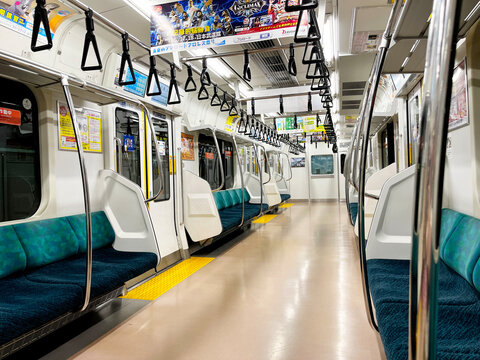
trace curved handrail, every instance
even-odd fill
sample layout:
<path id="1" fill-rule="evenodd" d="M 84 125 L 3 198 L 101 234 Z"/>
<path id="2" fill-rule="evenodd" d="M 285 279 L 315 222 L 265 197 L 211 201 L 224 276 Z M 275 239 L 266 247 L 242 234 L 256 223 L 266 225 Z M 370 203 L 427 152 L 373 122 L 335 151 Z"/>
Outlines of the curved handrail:
<path id="1" fill-rule="evenodd" d="M 149 124 L 152 140 L 154 144 L 157 161 L 157 165 L 159 172 L 159 177 L 161 185 L 157 193 L 153 196 L 145 200 L 145 203 L 148 203 L 158 198 L 164 191 L 163 167 L 163 164 L 161 160 L 159 148 L 158 144 L 156 140 L 156 133 L 149 109 L 142 103 L 138 102 L 139 105 L 144 109 L 145 115 Z"/>
<path id="2" fill-rule="evenodd" d="M 395 20 L 404 2 L 396 1 L 390 14 L 387 24 L 372 70 L 373 77 L 371 77 L 371 82 L 365 103 L 362 125 L 359 131 L 359 136 L 363 132 L 363 140 L 361 146 L 360 167 L 358 190 L 358 219 L 359 223 L 358 230 L 359 235 L 358 238 L 360 253 L 360 261 L 363 280 L 362 284 L 368 318 L 370 325 L 377 331 L 379 330 L 374 317 L 367 270 L 366 253 L 365 220 L 364 212 L 365 202 L 365 174 L 368 151 L 368 143 L 370 128 L 376 97 L 378 87 L 383 66 L 390 43 Z"/>
<path id="3" fill-rule="evenodd" d="M 268 173 L 269 179 L 264 183 L 263 183 L 264 185 L 270 182 L 271 180 L 270 166 L 268 162 L 268 159 L 266 155 L 266 150 L 264 146 L 260 144 L 256 145 L 260 147 L 263 149 L 263 153 L 265 158 L 265 172 Z M 261 165 L 261 163 L 258 163 L 260 171 L 261 172 L 263 171 Z M 267 169 L 268 167 L 268 171 Z"/>
<path id="4" fill-rule="evenodd" d="M 240 172 L 242 191 L 242 219 L 240 225 L 238 226 L 239 228 L 243 225 L 244 221 L 245 213 L 245 191 L 243 174 L 243 170 L 236 140 L 236 133 L 235 128 L 236 130 L 237 122 L 241 119 L 239 118 L 235 121 L 233 129 L 234 129 L 232 137 L 236 155 L 238 165 Z"/>
<path id="5" fill-rule="evenodd" d="M 92 236 L 91 217 L 91 213 L 88 181 L 84 156 L 83 146 L 77 121 L 75 108 L 69 87 L 68 77 L 62 75 L 61 83 L 70 113 L 77 146 L 77 150 L 82 180 L 86 221 L 87 254 L 86 263 L 86 272 L 85 295 L 84 302 L 81 311 L 83 311 L 88 307 L 90 300 L 92 273 L 92 261 L 93 257 Z"/>
<path id="6" fill-rule="evenodd" d="M 286 178 L 285 181 L 290 181 L 293 177 L 293 173 L 290 160 L 289 159 L 287 154 L 283 152 L 282 153 L 281 151 L 280 156 L 283 155 L 286 157 L 287 163 L 289 167 L 290 176 L 287 180 Z"/>
<path id="7" fill-rule="evenodd" d="M 225 183 L 225 177 L 222 159 L 221 158 L 221 154 L 220 149 L 216 135 L 216 129 L 212 128 L 211 129 L 212 133 L 217 150 L 220 167 L 221 179 L 221 185 L 217 188 L 213 190 L 212 191 L 212 192 L 216 192 L 221 190 L 223 187 Z"/>
<path id="8" fill-rule="evenodd" d="M 263 213 L 263 185 L 262 172 L 263 172 L 260 165 L 259 158 L 257 151 L 257 144 L 253 144 L 255 157 L 256 161 L 256 166 L 258 166 L 259 172 L 260 192 L 260 211 L 258 215 L 259 216 L 261 216 Z"/>
<path id="9" fill-rule="evenodd" d="M 117 167 L 118 165 L 117 173 L 123 176 L 122 173 L 123 160 L 122 147 L 122 143 L 121 139 L 115 136 L 114 138 L 115 144 L 116 142 L 117 154 Z"/>
<path id="10" fill-rule="evenodd" d="M 419 150 L 416 170 L 414 215 L 412 245 L 412 255 L 410 265 L 409 338 L 409 359 L 436 359 L 436 334 L 438 279 L 439 243 L 445 160 L 453 69 L 456 50 L 456 41 L 460 12 L 460 2 L 453 0 L 434 0 L 428 35 L 423 91 L 425 99 L 422 109 Z"/>

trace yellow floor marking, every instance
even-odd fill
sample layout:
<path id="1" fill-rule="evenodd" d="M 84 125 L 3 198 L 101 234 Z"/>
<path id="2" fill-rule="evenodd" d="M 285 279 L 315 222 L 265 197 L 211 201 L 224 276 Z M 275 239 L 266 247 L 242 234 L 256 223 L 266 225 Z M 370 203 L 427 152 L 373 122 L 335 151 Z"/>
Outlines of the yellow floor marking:
<path id="1" fill-rule="evenodd" d="M 294 203 L 285 203 L 287 204 L 280 205 L 279 208 L 288 208 L 294 205 L 292 204 Z"/>
<path id="2" fill-rule="evenodd" d="M 123 298 L 143 300 L 154 300 L 206 265 L 215 258 L 201 257 L 192 257 L 158 275 L 152 279 L 128 292 Z"/>
<path id="3" fill-rule="evenodd" d="M 264 215 L 254 221 L 252 222 L 255 223 L 265 224 L 274 219 L 277 215 Z"/>

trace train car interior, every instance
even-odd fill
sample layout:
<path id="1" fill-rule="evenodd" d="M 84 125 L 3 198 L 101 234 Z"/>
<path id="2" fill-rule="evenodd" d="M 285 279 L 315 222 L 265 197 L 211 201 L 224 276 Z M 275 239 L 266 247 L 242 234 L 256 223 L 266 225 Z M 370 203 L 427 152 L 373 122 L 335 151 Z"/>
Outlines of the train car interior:
<path id="1" fill-rule="evenodd" d="M 0 0 L 0 359 L 213 359 L 257 359 L 480 360 L 480 12 L 480 0 Z"/>

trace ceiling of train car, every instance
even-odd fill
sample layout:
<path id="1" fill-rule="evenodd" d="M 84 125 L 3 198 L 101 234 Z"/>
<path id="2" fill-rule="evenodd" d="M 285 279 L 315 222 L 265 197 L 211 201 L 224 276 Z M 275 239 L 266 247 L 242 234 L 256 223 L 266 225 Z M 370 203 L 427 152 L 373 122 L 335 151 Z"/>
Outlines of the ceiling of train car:
<path id="1" fill-rule="evenodd" d="M 385 28 L 391 8 L 392 0 L 320 0 L 320 4 L 325 4 L 325 18 L 329 17 L 333 24 L 333 35 L 326 38 L 323 31 L 323 47 L 332 48 L 331 72 L 335 72 L 339 86 L 332 89 L 336 98 L 334 113 L 339 114 L 333 118 L 337 123 L 336 127 L 340 137 L 349 138 L 353 127 L 354 119 L 358 114 L 365 87 L 374 58 L 374 51 L 368 51 Z M 297 77 L 290 76 L 287 71 L 288 57 L 288 49 L 284 50 L 276 48 L 282 44 L 290 44 L 293 38 L 283 38 L 242 45 L 232 45 L 214 49 L 220 53 L 258 48 L 272 48 L 272 51 L 251 55 L 252 82 L 247 83 L 240 78 L 243 67 L 243 55 L 218 59 L 213 68 L 223 67 L 218 71 L 222 77 L 212 71 L 212 78 L 224 89 L 233 93 L 233 82 L 240 81 L 242 91 L 253 90 L 274 89 L 307 85 L 311 83 L 305 79 L 307 68 L 301 64 L 303 48 L 297 48 L 295 54 L 298 70 Z M 121 2 L 117 0 L 84 0 L 84 3 L 96 10 L 112 21 L 118 24 L 147 44 L 149 43 L 149 23 L 147 13 L 148 4 L 167 2 L 166 0 L 125 0 Z M 168 77 L 168 67 L 161 62 L 157 62 L 159 71 Z M 201 55 L 205 53 L 198 53 L 181 52 L 178 57 L 183 58 Z M 183 71 L 177 75 L 180 82 L 185 81 L 187 72 Z M 191 62 L 197 68 L 201 68 L 201 62 Z M 334 59 L 333 52 L 334 42 L 337 42 Z M 146 56 L 140 60 L 147 62 Z"/>

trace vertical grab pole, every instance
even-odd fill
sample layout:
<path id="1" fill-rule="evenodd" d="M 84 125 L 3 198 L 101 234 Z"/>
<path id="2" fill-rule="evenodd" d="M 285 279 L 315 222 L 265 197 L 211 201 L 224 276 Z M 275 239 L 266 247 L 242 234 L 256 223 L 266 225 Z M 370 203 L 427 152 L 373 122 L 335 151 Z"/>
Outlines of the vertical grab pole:
<path id="1" fill-rule="evenodd" d="M 241 179 L 242 193 L 242 219 L 240 225 L 238 226 L 239 228 L 243 225 L 244 221 L 245 205 L 245 196 L 244 192 L 245 190 L 244 185 L 243 170 L 242 165 L 240 161 L 240 157 L 236 140 L 236 135 L 237 123 L 240 119 L 240 117 L 235 121 L 233 129 L 234 129 L 233 134 L 233 141 L 235 149 L 236 156 L 240 172 Z"/>
<path id="2" fill-rule="evenodd" d="M 83 189 L 86 220 L 87 255 L 86 260 L 86 273 L 85 296 L 84 303 L 81 309 L 81 311 L 85 310 L 89 305 L 91 289 L 92 269 L 92 239 L 91 216 L 90 202 L 88 180 L 86 170 L 83 148 L 76 116 L 75 109 L 69 88 L 68 77 L 62 76 L 61 83 L 70 113 L 71 118 L 76 141 L 77 149 L 82 180 Z"/>
<path id="3" fill-rule="evenodd" d="M 412 258 L 410 266 L 409 343 L 409 360 L 428 359 L 436 359 L 437 292 L 438 288 L 437 267 L 439 256 L 439 242 L 445 159 L 453 70 L 456 47 L 456 38 L 460 8 L 456 0 L 434 0 L 431 21 L 429 28 L 424 78 L 424 102 L 421 114 L 420 143 L 416 169 L 415 204 L 412 243 Z"/>
<path id="4" fill-rule="evenodd" d="M 373 311 L 373 307 L 370 294 L 366 258 L 366 254 L 365 219 L 364 215 L 365 197 L 365 176 L 368 148 L 368 143 L 370 128 L 377 91 L 383 66 L 390 43 L 394 24 L 396 18 L 402 5 L 403 1 L 396 1 L 394 5 L 388 21 L 372 71 L 373 75 L 369 90 L 363 118 L 364 122 L 363 128 L 359 130 L 359 134 L 363 129 L 360 159 L 360 169 L 358 187 L 358 199 L 359 243 L 361 271 L 363 279 L 362 283 L 368 319 L 373 328 L 378 332 L 378 327 L 375 321 Z"/>
<path id="5" fill-rule="evenodd" d="M 268 162 L 268 158 L 266 154 L 266 151 L 264 146 L 259 144 L 258 146 L 262 148 L 265 160 L 265 172 L 267 172 L 267 168 L 268 166 L 268 170 L 269 180 L 262 184 L 266 184 L 271 181 L 271 171 L 270 166 Z M 261 168 L 260 166 L 260 170 L 262 170 Z"/>
<path id="6" fill-rule="evenodd" d="M 260 193 L 260 211 L 258 216 L 261 216 L 263 213 L 263 185 L 262 172 L 263 172 L 260 166 L 259 157 L 257 151 L 257 145 L 255 144 L 253 144 L 255 157 L 256 161 L 256 166 L 258 166 L 259 172 Z"/>
<path id="7" fill-rule="evenodd" d="M 221 184 L 217 189 L 212 190 L 212 192 L 216 192 L 222 189 L 225 183 L 225 177 L 222 159 L 221 156 L 221 154 L 218 142 L 216 135 L 216 131 L 215 129 L 211 129 L 213 136 L 215 144 L 218 154 L 219 164 L 220 164 Z"/>

